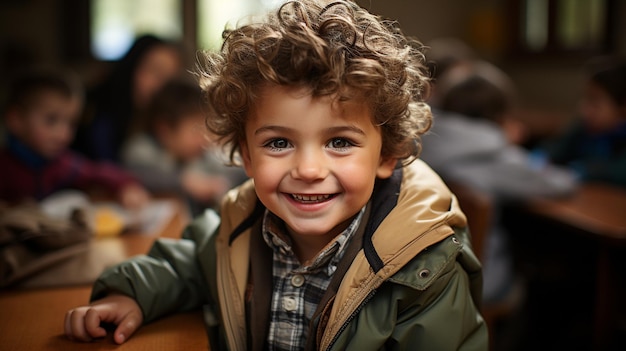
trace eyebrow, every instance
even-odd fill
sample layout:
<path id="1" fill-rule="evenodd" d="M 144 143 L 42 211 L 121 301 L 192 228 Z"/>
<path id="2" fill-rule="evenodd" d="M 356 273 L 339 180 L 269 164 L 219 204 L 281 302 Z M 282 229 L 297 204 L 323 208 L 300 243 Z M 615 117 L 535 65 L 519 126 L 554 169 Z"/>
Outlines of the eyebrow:
<path id="1" fill-rule="evenodd" d="M 261 134 L 265 132 L 273 132 L 271 131 L 286 132 L 292 129 L 289 128 L 275 125 L 265 125 L 255 130 L 254 134 L 256 135 Z"/>
<path id="2" fill-rule="evenodd" d="M 349 131 L 347 132 L 352 132 L 360 135 L 365 136 L 365 132 L 361 129 L 355 126 L 348 125 L 346 126 L 340 126 L 327 128 L 325 131 L 332 134 L 337 133 L 344 132 Z M 256 135 L 261 134 L 265 132 L 271 131 L 276 132 L 288 132 L 292 130 L 291 128 L 281 126 L 273 125 L 267 125 L 259 128 L 253 133 Z"/>

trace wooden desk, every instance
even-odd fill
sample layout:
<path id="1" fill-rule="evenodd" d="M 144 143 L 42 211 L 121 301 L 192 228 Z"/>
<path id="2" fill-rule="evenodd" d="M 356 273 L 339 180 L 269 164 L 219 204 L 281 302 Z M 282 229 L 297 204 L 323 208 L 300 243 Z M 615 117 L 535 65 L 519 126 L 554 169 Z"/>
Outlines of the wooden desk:
<path id="1" fill-rule="evenodd" d="M 626 252 L 626 190 L 610 186 L 598 184 L 584 184 L 572 197 L 555 200 L 538 200 L 531 203 L 528 209 L 533 213 L 560 222 L 597 241 L 599 250 L 596 265 L 596 273 L 594 331 L 594 350 L 604 350 L 608 345 L 611 329 L 614 324 L 616 303 L 619 301 L 616 286 L 623 282 L 625 273 L 619 263 Z"/>
<path id="2" fill-rule="evenodd" d="M 0 338 L 3 350 L 155 350 L 208 350 L 208 340 L 200 312 L 173 315 L 144 326 L 137 331 L 128 341 L 120 346 L 116 345 L 110 336 L 91 343 L 74 342 L 65 337 L 63 322 L 65 313 L 70 309 L 88 303 L 91 286 L 71 287 L 4 292 L 0 296 L 0 310 L 2 314 L 0 321 Z"/>
<path id="3" fill-rule="evenodd" d="M 529 208 L 534 213 L 554 219 L 581 230 L 596 237 L 600 240 L 626 244 L 626 190 L 601 184 L 583 184 L 572 197 L 561 199 L 547 199 L 537 200 L 530 204 Z"/>
<path id="4" fill-rule="evenodd" d="M 201 313 L 197 312 L 175 315 L 158 320 L 139 329 L 127 342 L 120 346 L 116 345 L 110 336 L 91 343 L 70 342 L 65 336 L 63 322 L 65 314 L 69 309 L 88 303 L 91 287 L 91 283 L 81 285 L 45 288 L 12 289 L 0 292 L 0 350 L 153 350 L 157 349 L 176 350 L 208 350 L 208 341 Z M 148 236 L 137 233 L 128 233 L 115 238 L 97 239 L 93 247 L 106 246 L 118 250 L 119 257 L 124 258 L 147 252 L 155 239 L 158 236 L 174 238 L 179 237 L 189 218 L 179 203 L 178 211 L 160 235 Z"/>

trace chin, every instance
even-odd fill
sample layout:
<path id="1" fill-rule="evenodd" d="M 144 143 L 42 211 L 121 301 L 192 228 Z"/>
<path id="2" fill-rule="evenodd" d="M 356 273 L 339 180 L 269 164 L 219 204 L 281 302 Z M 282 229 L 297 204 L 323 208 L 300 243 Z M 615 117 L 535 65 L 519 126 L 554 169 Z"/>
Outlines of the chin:
<path id="1" fill-rule="evenodd" d="M 297 234 L 301 236 L 308 236 L 312 237 L 317 236 L 324 236 L 328 234 L 329 234 L 330 230 L 328 231 L 321 231 L 317 230 L 311 231 L 304 230 L 306 231 L 296 231 Z"/>
<path id="2" fill-rule="evenodd" d="M 337 230 L 337 226 L 330 227 L 320 226 L 321 225 L 294 226 L 287 224 L 291 228 L 291 232 L 301 236 L 315 237 L 319 237 L 326 236 L 330 235 Z"/>

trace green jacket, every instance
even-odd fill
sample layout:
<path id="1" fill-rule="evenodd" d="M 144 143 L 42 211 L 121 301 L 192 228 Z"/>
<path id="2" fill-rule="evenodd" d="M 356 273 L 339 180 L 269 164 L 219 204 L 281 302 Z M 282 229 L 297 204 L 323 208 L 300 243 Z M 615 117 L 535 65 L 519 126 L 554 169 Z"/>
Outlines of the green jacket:
<path id="1" fill-rule="evenodd" d="M 315 314 L 309 330 L 307 350 L 487 350 L 487 328 L 479 312 L 482 279 L 480 263 L 472 252 L 465 217 L 459 208 L 457 201 L 437 175 L 420 160 L 407 167 L 397 170 L 390 179 L 378 182 L 367 209 L 367 217 L 352 240 Z M 221 209 L 221 220 L 211 211 L 194 220 L 185 231 L 182 240 L 158 240 L 148 255 L 138 257 L 106 271 L 95 284 L 92 299 L 100 298 L 113 290 L 135 297 L 141 307 L 146 323 L 169 313 L 203 307 L 212 350 L 262 350 L 269 323 L 269 305 L 271 297 L 271 253 L 260 236 L 260 219 L 264 210 L 256 198 L 253 183 L 249 182 L 227 194 Z"/>

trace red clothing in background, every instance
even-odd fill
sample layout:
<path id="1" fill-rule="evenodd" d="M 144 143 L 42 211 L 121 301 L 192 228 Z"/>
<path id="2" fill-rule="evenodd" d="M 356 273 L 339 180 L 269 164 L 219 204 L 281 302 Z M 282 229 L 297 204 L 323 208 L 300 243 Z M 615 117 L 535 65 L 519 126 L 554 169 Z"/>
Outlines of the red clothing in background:
<path id="1" fill-rule="evenodd" d="M 102 187 L 106 190 L 113 192 L 115 196 L 123 187 L 137 181 L 128 173 L 111 163 L 97 163 L 89 160 L 71 151 L 67 151 L 54 160 L 45 160 L 35 157 L 26 157 L 22 154 L 12 152 L 11 148 L 0 150 L 0 199 L 13 203 L 29 198 L 39 200 L 57 191 L 65 189 L 74 189 L 85 190 L 95 187 Z"/>

